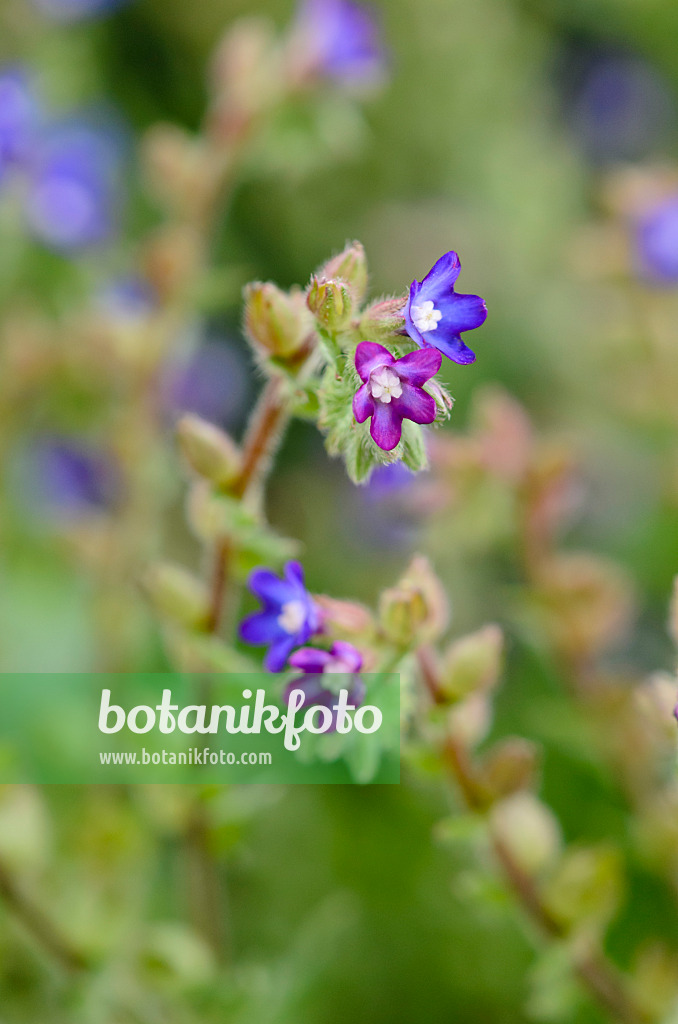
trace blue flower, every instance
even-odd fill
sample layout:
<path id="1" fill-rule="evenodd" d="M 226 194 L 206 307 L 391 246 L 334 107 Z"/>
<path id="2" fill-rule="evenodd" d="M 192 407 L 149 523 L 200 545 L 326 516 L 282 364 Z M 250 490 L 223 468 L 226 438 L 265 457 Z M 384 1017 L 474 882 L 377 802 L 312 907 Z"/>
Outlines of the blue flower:
<path id="1" fill-rule="evenodd" d="M 129 0 L 33 0 L 36 7 L 45 15 L 55 21 L 71 22 L 103 16 L 113 11 Z"/>
<path id="2" fill-rule="evenodd" d="M 661 284 L 678 284 L 678 195 L 673 195 L 644 215 L 638 224 L 636 234 L 636 257 L 640 272 L 643 276 Z"/>
<path id="3" fill-rule="evenodd" d="M 415 343 L 421 347 L 429 346 L 438 349 L 443 355 L 460 364 L 467 364 L 475 361 L 475 355 L 461 339 L 461 333 L 481 326 L 487 316 L 486 304 L 479 296 L 458 294 L 453 290 L 461 268 L 457 252 L 450 251 L 440 258 L 421 283 L 415 280 L 411 283 L 409 299 L 405 310 L 406 332 Z"/>
<path id="4" fill-rule="evenodd" d="M 54 436 L 40 439 L 28 454 L 28 489 L 35 507 L 51 518 L 69 521 L 111 508 L 119 495 L 120 483 L 117 469 L 105 453 L 69 438 Z"/>
<path id="5" fill-rule="evenodd" d="M 29 157 L 40 117 L 39 107 L 28 75 L 25 70 L 18 66 L 9 68 L 0 73 L 0 179 L 11 166 L 20 165 Z"/>
<path id="6" fill-rule="evenodd" d="M 29 171 L 26 205 L 29 226 L 37 238 L 50 247 L 68 253 L 105 241 L 113 232 L 117 207 L 120 154 L 112 134 L 85 123 L 76 121 L 52 128 L 41 141 Z"/>
<path id="7" fill-rule="evenodd" d="M 385 53 L 381 42 L 379 26 L 372 10 L 351 0 L 305 0 L 299 11 L 297 29 L 299 45 L 310 73 L 319 76 L 326 76 L 348 85 L 368 84 L 381 79 L 385 66 Z"/>
<path id="8" fill-rule="evenodd" d="M 251 574 L 249 582 L 250 590 L 262 601 L 263 609 L 246 618 L 240 625 L 240 636 L 246 642 L 253 645 L 269 646 L 264 662 L 266 668 L 273 673 L 282 670 L 293 650 L 307 642 L 312 635 L 320 630 L 321 623 L 320 614 L 304 584 L 304 573 L 301 565 L 295 561 L 286 563 L 282 580 L 268 569 L 257 569 Z"/>

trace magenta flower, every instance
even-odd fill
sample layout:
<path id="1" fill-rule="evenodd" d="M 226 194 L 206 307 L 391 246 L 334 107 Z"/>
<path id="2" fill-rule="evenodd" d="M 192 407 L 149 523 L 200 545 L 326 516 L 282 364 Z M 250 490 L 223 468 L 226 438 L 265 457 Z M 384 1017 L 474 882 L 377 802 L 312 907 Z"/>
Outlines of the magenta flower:
<path id="1" fill-rule="evenodd" d="M 421 347 L 429 346 L 437 349 L 450 359 L 462 365 L 475 361 L 475 355 L 461 339 L 461 333 L 481 326 L 487 316 L 486 304 L 480 296 L 459 294 L 454 291 L 454 285 L 459 275 L 461 267 L 457 252 L 451 251 L 440 258 L 421 283 L 415 280 L 411 283 L 409 299 L 405 310 L 406 332 L 415 343 Z"/>
<path id="2" fill-rule="evenodd" d="M 362 342 L 356 347 L 355 366 L 363 384 L 354 396 L 353 409 L 355 419 L 360 423 L 371 417 L 370 433 L 376 444 L 384 451 L 392 451 L 401 440 L 402 420 L 407 419 L 420 424 L 432 423 L 436 417 L 436 404 L 434 398 L 421 387 L 439 371 L 442 360 L 440 352 L 429 348 L 413 352 L 397 359 L 382 345 L 371 342 Z"/>
<path id="3" fill-rule="evenodd" d="M 284 703 L 288 705 L 291 692 L 296 689 L 303 691 L 305 697 L 302 708 L 321 705 L 331 710 L 337 702 L 339 688 L 348 689 L 348 704 L 357 707 L 365 700 L 366 689 L 363 680 L 357 674 L 362 668 L 363 660 L 359 651 L 349 643 L 344 641 L 336 641 L 330 651 L 306 648 L 296 651 L 289 659 L 289 664 L 303 672 L 303 676 L 290 682 L 285 689 L 283 696 Z M 336 713 L 333 713 L 332 723 L 327 732 L 336 731 Z M 334 675 L 342 677 L 333 682 L 330 677 Z"/>

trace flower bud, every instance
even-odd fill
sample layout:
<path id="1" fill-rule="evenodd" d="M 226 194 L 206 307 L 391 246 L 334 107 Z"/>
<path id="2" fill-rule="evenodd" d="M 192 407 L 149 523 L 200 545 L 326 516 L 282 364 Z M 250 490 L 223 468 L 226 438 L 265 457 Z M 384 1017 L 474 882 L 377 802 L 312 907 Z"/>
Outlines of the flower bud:
<path id="1" fill-rule="evenodd" d="M 161 124 L 150 129 L 144 140 L 142 153 L 147 177 L 152 192 L 170 208 L 183 213 L 194 211 L 210 198 L 213 181 L 213 172 L 208 153 L 201 143 L 176 126 Z"/>
<path id="2" fill-rule="evenodd" d="M 529 789 L 534 780 L 538 757 L 538 751 L 535 745 L 521 738 L 510 737 L 496 744 L 484 758 L 480 770 L 483 783 L 488 792 L 495 798 L 507 797 L 522 790 Z"/>
<path id="3" fill-rule="evenodd" d="M 182 567 L 167 563 L 162 563 L 154 566 L 147 572 L 143 581 L 144 588 L 155 609 L 161 615 L 190 628 L 200 630 L 206 625 L 209 613 L 209 601 L 207 593 L 202 583 Z"/>
<path id="4" fill-rule="evenodd" d="M 552 915 L 562 924 L 570 928 L 577 925 L 596 923 L 603 925 L 614 915 L 620 900 L 622 885 L 620 862 L 617 851 L 607 847 L 568 850 L 542 892 L 544 903 Z"/>
<path id="5" fill-rule="evenodd" d="M 483 740 L 489 731 L 492 721 L 492 705 L 489 699 L 483 693 L 474 693 L 453 707 L 448 714 L 447 725 L 450 734 L 466 747 L 473 748 Z"/>
<path id="6" fill-rule="evenodd" d="M 503 633 L 497 625 L 489 625 L 476 632 L 461 638 L 449 645 L 442 658 L 439 679 L 440 690 L 449 700 L 457 700 L 477 691 L 488 691 L 497 685 L 501 669 L 503 642 Z"/>
<path id="7" fill-rule="evenodd" d="M 561 835 L 559 823 L 551 811 L 535 796 L 528 792 L 519 792 L 494 805 L 490 814 L 492 830 L 497 839 L 505 845 L 513 858 L 522 869 L 530 875 L 537 874 L 554 862 L 561 847 Z"/>
<path id="8" fill-rule="evenodd" d="M 182 417 L 177 428 L 179 445 L 183 455 L 193 470 L 220 489 L 227 490 L 239 476 L 242 460 L 240 451 L 230 437 L 217 427 L 195 415 L 188 414 Z"/>
<path id="9" fill-rule="evenodd" d="M 386 637 L 399 646 L 408 647 L 418 643 L 426 643 L 437 639 L 446 627 L 449 615 L 448 602 L 442 585 L 434 573 L 428 560 L 421 556 L 416 556 L 397 586 L 383 593 L 380 602 L 380 622 Z"/>
<path id="10" fill-rule="evenodd" d="M 368 271 L 365 250 L 361 243 L 357 241 L 346 247 L 344 251 L 328 261 L 317 275 L 319 280 L 324 281 L 339 280 L 347 285 L 350 290 L 354 302 L 358 307 L 365 298 L 368 282 Z"/>
<path id="11" fill-rule="evenodd" d="M 284 292 L 271 283 L 253 283 L 245 288 L 245 331 L 252 345 L 259 353 L 289 362 L 294 362 L 304 357 L 312 341 L 313 324 L 302 293 L 298 291 Z"/>
<path id="12" fill-rule="evenodd" d="M 373 616 L 369 609 L 358 603 L 338 600 L 324 595 L 314 595 L 314 602 L 320 610 L 323 626 L 323 630 L 335 639 L 353 639 L 371 635 L 374 631 L 374 621 Z"/>
<path id="13" fill-rule="evenodd" d="M 324 280 L 314 277 L 307 293 L 307 305 L 321 327 L 331 332 L 340 331 L 348 325 L 353 311 L 353 299 L 349 288 L 340 280 Z"/>
<path id="14" fill-rule="evenodd" d="M 159 230 L 154 234 L 142 253 L 142 268 L 144 276 L 160 300 L 167 301 L 192 283 L 200 266 L 202 247 L 198 233 L 188 224 L 170 226 Z"/>
<path id="15" fill-rule="evenodd" d="M 377 341 L 387 339 L 402 332 L 405 326 L 405 311 L 406 300 L 405 296 L 401 296 L 380 301 L 367 309 L 361 318 L 359 329 L 362 336 L 366 339 Z"/>

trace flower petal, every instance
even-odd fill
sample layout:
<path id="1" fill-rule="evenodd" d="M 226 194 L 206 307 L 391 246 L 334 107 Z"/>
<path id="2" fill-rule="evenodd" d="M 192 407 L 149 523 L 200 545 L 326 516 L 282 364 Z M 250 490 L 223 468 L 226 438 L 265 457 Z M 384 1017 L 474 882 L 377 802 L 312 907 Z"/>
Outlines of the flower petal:
<path id="1" fill-rule="evenodd" d="M 297 668 L 304 672 L 311 673 L 322 673 L 331 656 L 327 651 L 310 648 L 302 648 L 290 656 L 289 663 L 292 667 Z"/>
<path id="2" fill-rule="evenodd" d="M 397 446 L 401 438 L 402 426 L 402 413 L 397 412 L 397 404 L 403 400 L 399 399 L 387 404 L 380 402 L 375 402 L 370 427 L 370 432 L 373 440 L 383 451 L 391 451 Z"/>
<path id="3" fill-rule="evenodd" d="M 436 348 L 426 347 L 424 349 L 412 352 L 398 360 L 396 370 L 401 380 L 419 387 L 432 377 L 440 370 L 442 359 L 440 352 Z"/>
<path id="4" fill-rule="evenodd" d="M 487 309 L 484 301 L 480 296 L 452 293 L 438 299 L 438 309 L 442 312 L 443 316 L 436 330 L 431 332 L 426 332 L 425 337 L 429 344 L 434 344 L 433 337 L 442 334 L 449 335 L 450 332 L 456 334 L 479 327 L 484 323 L 487 317 Z"/>
<path id="5" fill-rule="evenodd" d="M 451 360 L 459 364 L 465 365 L 474 362 L 476 358 L 475 354 L 471 349 L 467 347 L 458 334 L 444 335 L 437 331 L 438 335 L 434 340 L 431 334 L 431 342 L 426 344 L 434 345 L 444 355 Z"/>
<path id="6" fill-rule="evenodd" d="M 436 417 L 436 403 L 431 395 L 419 388 L 404 382 L 402 396 L 394 401 L 395 410 L 401 418 L 407 418 L 418 424 L 427 424 L 433 422 Z"/>
<path id="7" fill-rule="evenodd" d="M 374 402 L 372 397 L 369 392 L 367 384 L 363 384 L 353 397 L 353 413 L 355 418 L 358 423 L 362 423 L 372 414 L 374 406 Z"/>
<path id="8" fill-rule="evenodd" d="M 281 671 L 285 666 L 292 651 L 298 642 L 295 637 L 286 634 L 274 642 L 269 649 L 264 659 L 264 665 L 267 670 L 273 672 Z"/>
<path id="9" fill-rule="evenodd" d="M 365 382 L 368 380 L 370 372 L 379 365 L 391 365 L 395 360 L 394 356 L 383 346 L 377 343 L 371 342 L 362 342 L 357 345 L 355 356 L 355 364 L 356 370 L 361 378 Z"/>
<path id="10" fill-rule="evenodd" d="M 455 251 L 449 251 L 440 258 L 422 281 L 422 291 L 425 299 L 432 298 L 428 293 L 434 288 L 437 292 L 441 289 L 450 290 L 458 278 L 461 268 L 459 257 Z"/>
<path id="11" fill-rule="evenodd" d="M 303 566 L 297 561 L 289 561 L 284 568 L 284 573 L 288 586 L 292 587 L 295 591 L 303 590 L 306 595 L 305 584 L 305 579 Z"/>
<path id="12" fill-rule="evenodd" d="M 269 604 L 280 605 L 293 598 L 289 582 L 276 576 L 272 571 L 264 568 L 253 570 L 249 578 L 249 586 L 253 593 Z"/>
<path id="13" fill-rule="evenodd" d="M 277 614 L 269 611 L 255 613 L 247 617 L 241 622 L 239 631 L 241 639 L 252 645 L 265 645 L 276 639 L 284 632 L 279 624 Z"/>
<path id="14" fill-rule="evenodd" d="M 351 644 L 345 641 L 336 641 L 332 647 L 331 652 L 331 656 L 335 658 L 340 658 L 347 668 L 348 672 L 358 672 L 362 668 L 363 660 L 362 656 L 358 650 Z"/>
<path id="15" fill-rule="evenodd" d="M 424 338 L 412 320 L 411 311 L 412 307 L 417 304 L 418 298 L 422 285 L 416 280 L 411 283 L 410 290 L 409 299 L 405 308 L 406 332 L 415 343 L 421 346 L 425 344 Z"/>

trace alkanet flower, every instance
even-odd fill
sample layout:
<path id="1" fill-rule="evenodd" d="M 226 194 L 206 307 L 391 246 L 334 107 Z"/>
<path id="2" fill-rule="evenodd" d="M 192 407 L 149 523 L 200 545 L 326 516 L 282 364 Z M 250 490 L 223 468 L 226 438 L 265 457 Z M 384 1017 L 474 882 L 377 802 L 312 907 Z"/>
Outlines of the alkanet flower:
<path id="1" fill-rule="evenodd" d="M 295 652 L 289 659 L 290 666 L 300 670 L 304 675 L 291 681 L 285 689 L 283 696 L 284 703 L 288 704 L 292 690 L 302 690 L 305 696 L 302 708 L 321 705 L 331 710 L 337 702 L 339 686 L 348 689 L 348 704 L 357 707 L 364 701 L 366 690 L 363 680 L 357 674 L 363 667 L 363 658 L 359 651 L 351 644 L 345 641 L 336 641 L 329 651 L 310 648 L 303 648 Z M 327 732 L 336 731 L 336 713 L 333 713 L 332 723 Z M 327 676 L 338 675 L 342 677 L 336 681 L 336 686 Z"/>
<path id="2" fill-rule="evenodd" d="M 379 80 L 383 75 L 385 64 L 385 56 L 375 15 L 369 7 L 347 0 L 305 0 L 299 11 L 296 30 L 300 50 L 303 51 L 303 60 L 310 74 L 329 77 L 349 86 L 368 84 Z"/>
<path id="3" fill-rule="evenodd" d="M 303 568 L 297 561 L 286 563 L 282 580 L 268 569 L 257 569 L 251 575 L 249 581 L 250 590 L 262 601 L 263 609 L 247 617 L 240 625 L 240 636 L 246 642 L 253 645 L 267 645 L 269 649 L 264 660 L 265 667 L 270 671 L 277 672 L 283 668 L 294 648 L 302 645 L 321 628 L 320 612 L 305 587 Z"/>
<path id="4" fill-rule="evenodd" d="M 355 366 L 363 384 L 353 398 L 353 410 L 356 421 L 362 423 L 371 416 L 370 432 L 374 441 L 382 450 L 391 451 L 397 446 L 401 438 L 403 420 L 408 419 L 419 424 L 432 423 L 436 417 L 436 401 L 421 387 L 439 371 L 442 360 L 441 353 L 428 347 L 397 359 L 383 346 L 373 342 L 362 342 L 356 347 Z"/>
<path id="5" fill-rule="evenodd" d="M 27 218 L 33 233 L 47 245 L 59 251 L 70 252 L 105 241 L 113 231 L 118 197 L 117 192 L 120 153 L 112 135 L 83 122 L 73 121 L 63 125 L 54 126 L 42 139 L 31 163 L 26 200 Z"/>
<path id="6" fill-rule="evenodd" d="M 672 195 L 653 208 L 640 219 L 636 232 L 636 257 L 639 269 L 643 276 L 661 284 L 678 284 L 678 195 Z"/>
<path id="7" fill-rule="evenodd" d="M 450 359 L 462 365 L 475 361 L 475 354 L 462 342 L 461 333 L 480 327 L 487 317 L 486 303 L 479 296 L 457 294 L 454 289 L 461 267 L 457 252 L 451 251 L 440 258 L 421 283 L 415 280 L 411 284 L 409 297 L 405 310 L 406 332 L 415 343 L 421 347 L 429 346 L 437 349 Z"/>

